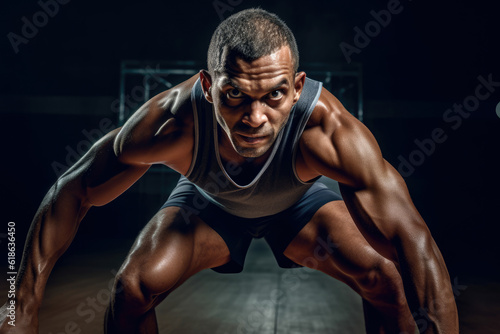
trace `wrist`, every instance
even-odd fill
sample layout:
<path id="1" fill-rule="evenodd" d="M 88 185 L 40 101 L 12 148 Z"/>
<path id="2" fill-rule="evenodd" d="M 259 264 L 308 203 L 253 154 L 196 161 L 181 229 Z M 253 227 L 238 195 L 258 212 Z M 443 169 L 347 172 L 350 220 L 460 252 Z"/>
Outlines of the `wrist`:
<path id="1" fill-rule="evenodd" d="M 30 319 L 33 317 L 37 317 L 40 308 L 42 297 L 37 294 L 33 289 L 20 288 L 16 291 L 16 295 L 15 299 L 10 299 L 15 301 L 16 317 L 21 316 L 24 318 Z"/>

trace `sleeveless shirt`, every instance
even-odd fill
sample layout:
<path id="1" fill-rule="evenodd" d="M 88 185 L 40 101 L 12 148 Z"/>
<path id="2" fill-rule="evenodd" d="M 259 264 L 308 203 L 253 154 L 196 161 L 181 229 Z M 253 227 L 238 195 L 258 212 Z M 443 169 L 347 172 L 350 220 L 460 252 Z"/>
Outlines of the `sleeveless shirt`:
<path id="1" fill-rule="evenodd" d="M 207 200 L 233 215 L 245 218 L 255 218 L 273 215 L 287 209 L 300 199 L 312 185 L 316 179 L 306 182 L 301 181 L 296 174 L 295 165 L 295 158 L 300 138 L 307 122 L 319 98 L 322 86 L 321 82 L 306 78 L 302 93 L 298 101 L 292 108 L 288 119 L 270 149 L 271 153 L 256 176 L 249 184 L 239 185 L 230 176 L 240 172 L 241 168 L 229 163 L 224 166 L 219 154 L 218 137 L 218 124 L 211 104 L 206 100 L 201 88 L 201 84 L 199 78 L 192 88 L 191 99 L 194 115 L 195 137 L 193 161 L 185 177 L 196 186 L 199 191 Z"/>

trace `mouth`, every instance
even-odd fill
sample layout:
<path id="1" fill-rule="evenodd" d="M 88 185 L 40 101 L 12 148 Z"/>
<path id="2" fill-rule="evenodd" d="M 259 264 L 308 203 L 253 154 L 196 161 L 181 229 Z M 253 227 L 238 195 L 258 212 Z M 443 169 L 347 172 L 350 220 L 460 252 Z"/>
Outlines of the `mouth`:
<path id="1" fill-rule="evenodd" d="M 237 136 L 242 139 L 242 141 L 248 144 L 254 145 L 263 143 L 269 136 L 267 135 L 261 136 L 263 135 L 245 135 L 238 133 L 236 133 Z"/>

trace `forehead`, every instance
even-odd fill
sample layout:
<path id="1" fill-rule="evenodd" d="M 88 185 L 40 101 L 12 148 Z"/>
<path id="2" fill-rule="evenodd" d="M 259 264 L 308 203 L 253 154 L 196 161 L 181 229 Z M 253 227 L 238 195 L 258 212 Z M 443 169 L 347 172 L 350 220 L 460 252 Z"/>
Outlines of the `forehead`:
<path id="1" fill-rule="evenodd" d="M 224 61 L 224 70 L 217 74 L 217 86 L 222 87 L 228 85 L 234 86 L 243 90 L 258 90 L 273 86 L 285 80 L 288 82 L 293 78 L 294 68 L 290 50 L 287 45 L 275 52 L 252 61 L 247 61 L 237 56 L 227 55 Z"/>

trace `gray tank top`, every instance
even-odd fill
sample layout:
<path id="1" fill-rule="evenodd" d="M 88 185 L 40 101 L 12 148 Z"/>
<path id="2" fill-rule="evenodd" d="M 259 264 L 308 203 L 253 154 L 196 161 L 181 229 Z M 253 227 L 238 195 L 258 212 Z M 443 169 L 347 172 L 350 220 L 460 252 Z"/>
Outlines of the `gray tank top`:
<path id="1" fill-rule="evenodd" d="M 276 214 L 288 208 L 301 198 L 312 185 L 315 180 L 308 182 L 302 182 L 298 177 L 295 170 L 295 156 L 299 140 L 307 122 L 319 98 L 322 86 L 320 82 L 306 78 L 305 84 L 299 100 L 292 109 L 287 123 L 279 133 L 275 143 L 271 148 L 272 152 L 254 179 L 248 185 L 238 185 L 231 177 L 237 170 L 236 166 L 228 164 L 224 167 L 219 155 L 217 134 L 218 130 L 217 123 L 211 104 L 205 99 L 199 79 L 192 88 L 191 97 L 194 112 L 195 124 L 195 136 L 194 159 L 186 176 L 188 180 L 192 182 L 206 199 L 233 215 L 246 218 L 256 218 Z"/>

